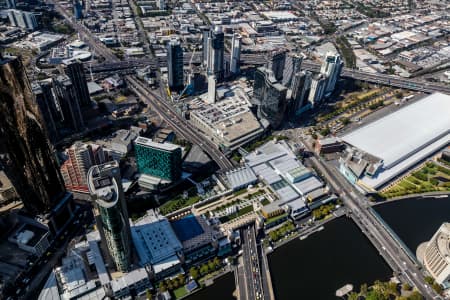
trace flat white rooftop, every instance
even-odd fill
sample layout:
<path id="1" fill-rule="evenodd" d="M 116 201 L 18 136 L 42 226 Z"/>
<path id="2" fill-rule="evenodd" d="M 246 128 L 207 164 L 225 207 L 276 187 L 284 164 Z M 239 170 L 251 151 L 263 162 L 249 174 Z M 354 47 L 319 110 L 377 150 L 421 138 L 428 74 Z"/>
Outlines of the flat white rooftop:
<path id="1" fill-rule="evenodd" d="M 435 142 L 448 135 L 450 131 L 450 96 L 439 93 L 435 93 L 405 107 L 374 122 L 360 128 L 342 137 L 345 142 L 367 153 L 383 160 L 384 164 L 384 169 L 388 169 L 392 167 Z"/>
<path id="2" fill-rule="evenodd" d="M 150 139 L 143 137 L 139 137 L 135 140 L 135 144 L 136 144 L 148 147 L 155 148 L 160 150 L 171 151 L 175 150 L 180 147 L 179 145 L 168 143 L 167 142 L 161 143 L 154 142 Z"/>
<path id="3" fill-rule="evenodd" d="M 342 137 L 345 142 L 371 155 L 383 160 L 384 164 L 374 177 L 364 176 L 361 180 L 364 185 L 376 189 L 382 186 L 394 178 L 450 143 L 450 96 L 438 92 L 422 99 L 376 121 L 358 129 Z"/>

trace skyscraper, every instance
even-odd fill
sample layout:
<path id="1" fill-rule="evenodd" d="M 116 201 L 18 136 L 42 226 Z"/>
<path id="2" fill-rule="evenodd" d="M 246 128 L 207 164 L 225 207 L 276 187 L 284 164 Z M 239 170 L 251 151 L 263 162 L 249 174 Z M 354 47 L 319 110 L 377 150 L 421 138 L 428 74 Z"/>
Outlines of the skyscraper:
<path id="1" fill-rule="evenodd" d="M 69 77 L 61 75 L 53 79 L 53 90 L 58 101 L 60 108 L 62 116 L 63 121 L 63 125 L 68 128 L 75 132 L 81 132 L 84 128 L 84 122 L 80 107 L 80 100 L 73 84 Z"/>
<path id="2" fill-rule="evenodd" d="M 73 85 L 76 97 L 81 106 L 88 106 L 91 102 L 88 88 L 84 70 L 82 62 L 76 61 L 68 64 L 65 71 L 67 76 L 69 77 Z"/>
<path id="3" fill-rule="evenodd" d="M 308 104 L 306 100 L 308 96 L 310 90 L 311 84 L 311 73 L 308 71 L 302 71 L 297 73 L 293 77 L 291 87 L 292 93 L 290 109 L 290 113 L 291 117 L 295 117 L 304 111 L 306 105 Z"/>
<path id="4" fill-rule="evenodd" d="M 202 50 L 202 63 L 205 68 L 208 68 L 208 57 L 209 45 L 210 29 L 209 27 L 206 27 L 202 28 L 202 43 L 203 41 Z"/>
<path id="5" fill-rule="evenodd" d="M 286 60 L 284 66 L 282 84 L 287 87 L 289 88 L 291 85 L 292 80 L 294 75 L 301 71 L 301 65 L 303 60 L 303 56 L 295 53 L 289 53 L 286 58 Z"/>
<path id="6" fill-rule="evenodd" d="M 168 73 L 168 84 L 170 89 L 174 90 L 179 91 L 183 89 L 184 80 L 183 67 L 183 51 L 180 42 L 175 40 L 173 40 L 168 43 L 167 48 Z"/>
<path id="7" fill-rule="evenodd" d="M 208 53 L 208 74 L 211 75 L 211 74 L 215 75 L 218 82 L 221 82 L 224 78 L 224 34 L 221 26 L 216 26 L 213 30 L 208 33 L 210 33 L 208 41 L 209 46 Z"/>
<path id="8" fill-rule="evenodd" d="M 51 80 L 44 80 L 46 81 L 34 82 L 32 84 L 32 89 L 41 113 L 44 119 L 50 141 L 54 144 L 59 138 L 58 127 L 58 123 L 61 117 L 56 106 L 56 103 L 52 91 L 52 85 Z"/>
<path id="9" fill-rule="evenodd" d="M 21 61 L 16 58 L 0 58 L 0 162 L 6 174 L 14 186 L 29 213 L 38 214 L 49 212 L 65 194 L 63 182 L 51 147 L 49 143 L 46 131 L 41 114 L 34 98 L 32 90 Z"/>
<path id="10" fill-rule="evenodd" d="M 274 51 L 270 53 L 269 54 L 267 68 L 271 70 L 273 73 L 273 75 L 277 81 L 281 81 L 283 77 L 284 68 L 286 59 L 286 55 L 287 51 L 283 49 L 281 50 Z"/>
<path id="11" fill-rule="evenodd" d="M 322 74 L 318 74 L 312 79 L 311 86 L 311 87 L 308 100 L 311 104 L 312 107 L 314 107 L 321 102 L 324 96 L 325 90 L 327 83 L 327 78 Z"/>
<path id="12" fill-rule="evenodd" d="M 230 72 L 233 74 L 239 74 L 240 70 L 240 62 L 241 42 L 241 36 L 237 34 L 234 34 L 232 40 L 231 51 L 231 55 Z"/>
<path id="13" fill-rule="evenodd" d="M 334 91 L 336 83 L 340 76 L 341 71 L 343 67 L 343 63 L 339 54 L 330 52 L 327 52 L 325 59 L 321 67 L 320 73 L 324 75 L 327 81 L 324 93 L 326 94 L 330 94 Z"/>
<path id="14" fill-rule="evenodd" d="M 119 166 L 118 161 L 113 161 L 105 164 L 94 166 L 89 169 L 87 177 L 89 191 L 94 202 L 94 211 L 98 229 L 103 243 L 107 245 L 108 253 L 112 259 L 118 271 L 123 272 L 129 271 L 131 262 L 130 228 L 125 198 L 123 191 Z"/>
<path id="15" fill-rule="evenodd" d="M 81 0 L 75 0 L 73 4 L 74 15 L 75 19 L 79 20 L 83 18 L 82 5 L 82 4 Z"/>
<path id="16" fill-rule="evenodd" d="M 16 1 L 14 0 L 5 0 L 6 6 L 7 8 L 12 9 L 16 8 Z"/>
<path id="17" fill-rule="evenodd" d="M 31 12 L 28 12 L 14 9 L 10 9 L 8 12 L 8 17 L 12 26 L 14 26 L 26 29 L 31 31 L 37 29 L 38 25 L 35 15 Z"/>
<path id="18" fill-rule="evenodd" d="M 135 145 L 136 159 L 139 172 L 144 174 L 174 182 L 180 179 L 181 175 L 181 165 L 182 161 L 181 156 L 181 147 L 177 145 L 168 143 L 157 143 L 149 139 L 142 137 L 138 137 L 135 141 Z"/>
<path id="19" fill-rule="evenodd" d="M 79 142 L 77 142 L 67 149 L 68 159 L 63 163 L 60 170 L 66 187 L 70 191 L 86 193 L 88 192 L 87 177 L 88 170 L 94 165 L 102 164 L 106 162 L 106 156 L 103 150 L 102 146 L 86 144 Z"/>
<path id="20" fill-rule="evenodd" d="M 285 87 L 277 81 L 272 71 L 264 67 L 256 69 L 255 75 L 254 88 L 254 93 L 253 97 L 255 98 L 253 102 L 258 106 L 257 113 L 258 118 L 263 118 L 267 120 L 274 129 L 280 126 L 283 120 L 287 104 L 286 100 L 287 88 Z"/>
<path id="21" fill-rule="evenodd" d="M 214 75 L 209 75 L 208 78 L 208 91 L 207 102 L 211 104 L 215 103 L 216 99 L 216 79 Z"/>

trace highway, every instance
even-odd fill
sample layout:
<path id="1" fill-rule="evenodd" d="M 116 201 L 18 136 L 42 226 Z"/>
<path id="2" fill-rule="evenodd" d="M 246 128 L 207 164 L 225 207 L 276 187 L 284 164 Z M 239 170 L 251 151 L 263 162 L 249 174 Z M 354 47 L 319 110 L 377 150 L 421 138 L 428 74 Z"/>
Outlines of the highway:
<path id="1" fill-rule="evenodd" d="M 198 132 L 190 123 L 176 113 L 173 107 L 165 101 L 160 99 L 160 96 L 156 94 L 150 89 L 141 83 L 139 80 L 132 76 L 126 76 L 125 78 L 129 85 L 132 91 L 138 95 L 140 99 L 151 106 L 155 112 L 159 114 L 174 130 L 178 134 L 201 147 L 218 165 L 223 171 L 228 170 L 233 168 L 233 165 L 229 159 L 209 140 L 200 134 Z"/>
<path id="2" fill-rule="evenodd" d="M 233 163 L 207 138 L 198 133 L 198 130 L 196 129 L 182 117 L 176 113 L 175 109 L 161 97 L 142 83 L 134 76 L 128 75 L 125 78 L 130 87 L 139 97 L 143 101 L 151 106 L 174 130 L 178 134 L 182 136 L 189 141 L 200 146 L 202 150 L 206 152 L 217 164 L 221 170 L 225 171 L 233 168 Z M 56 9 L 71 25 L 79 34 L 82 39 L 99 55 L 103 56 L 106 60 L 106 64 L 114 65 L 131 64 L 128 62 L 122 62 L 98 39 L 92 35 L 92 34 L 85 26 L 80 23 L 75 22 L 57 2 L 49 2 L 54 4 Z M 155 65 L 158 66 L 158 61 Z"/>
<path id="3" fill-rule="evenodd" d="M 376 216 L 366 197 L 364 196 L 342 176 L 336 168 L 325 163 L 314 154 L 310 159 L 317 169 L 327 180 L 330 185 L 340 196 L 343 202 L 351 213 L 350 215 L 353 220 L 372 243 L 376 247 L 380 254 L 386 261 L 400 280 L 415 286 L 426 299 L 442 299 L 429 285 L 425 283 L 424 276 L 416 262 L 412 260 L 408 254 L 407 250 L 403 248 L 403 243 L 397 240 L 381 222 Z"/>
<path id="4" fill-rule="evenodd" d="M 244 228 L 241 232 L 242 247 L 243 253 L 243 258 L 245 285 L 247 297 L 248 300 L 258 300 L 263 299 L 263 287 L 261 275 L 261 270 L 257 250 L 256 238 L 255 229 L 253 225 Z"/>
<path id="5" fill-rule="evenodd" d="M 377 84 L 384 85 L 406 89 L 428 93 L 440 92 L 450 94 L 450 86 L 441 84 L 426 82 L 415 79 L 405 78 L 397 76 L 384 74 L 366 72 L 348 68 L 344 68 L 341 74 L 341 77 L 364 81 Z M 149 66 L 156 68 L 158 64 L 165 65 L 165 60 L 159 61 L 148 59 L 134 59 L 132 60 L 124 61 L 117 63 L 106 62 L 101 64 L 92 65 L 92 73 L 123 70 L 145 66 Z M 244 65 L 262 65 L 266 62 L 263 54 L 246 54 L 244 52 L 241 56 L 241 63 Z M 302 66 L 302 70 L 307 70 L 316 73 L 320 71 L 320 64 L 312 61 L 303 61 Z M 187 64 L 190 58 L 189 52 L 185 56 L 185 63 Z"/>

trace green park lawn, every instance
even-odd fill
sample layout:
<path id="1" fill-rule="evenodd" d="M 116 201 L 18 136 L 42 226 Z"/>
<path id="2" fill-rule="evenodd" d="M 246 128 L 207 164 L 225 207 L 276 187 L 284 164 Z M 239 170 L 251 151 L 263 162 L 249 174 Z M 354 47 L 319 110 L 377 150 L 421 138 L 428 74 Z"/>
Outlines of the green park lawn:
<path id="1" fill-rule="evenodd" d="M 423 167 L 407 176 L 393 186 L 379 194 L 385 198 L 390 198 L 413 194 L 437 191 L 450 191 L 450 167 L 445 167 L 432 162 L 427 162 Z"/>

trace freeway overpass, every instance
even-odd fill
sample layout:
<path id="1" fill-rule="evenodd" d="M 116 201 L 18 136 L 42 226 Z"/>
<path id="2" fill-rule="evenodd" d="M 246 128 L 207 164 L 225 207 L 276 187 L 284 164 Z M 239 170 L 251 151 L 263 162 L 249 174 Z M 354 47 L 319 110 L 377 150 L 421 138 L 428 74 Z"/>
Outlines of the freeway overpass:
<path id="1" fill-rule="evenodd" d="M 174 108 L 164 99 L 153 91 L 149 89 L 134 76 L 128 75 L 126 79 L 138 96 L 146 103 L 152 106 L 155 112 L 159 114 L 177 133 L 191 142 L 200 146 L 217 164 L 223 172 L 233 168 L 233 164 L 210 140 L 199 134 L 195 128 L 176 112 Z M 80 38 L 84 40 L 96 53 L 104 57 L 109 67 L 117 65 L 124 66 L 136 64 L 138 62 L 125 62 L 121 61 L 97 38 L 82 24 L 77 22 L 60 6 L 58 2 L 53 2 L 53 0 L 48 1 L 54 4 L 56 9 L 71 25 L 79 34 Z"/>
<path id="2" fill-rule="evenodd" d="M 341 77 L 364 81 L 377 84 L 412 90 L 427 93 L 439 92 L 443 93 L 450 94 L 450 86 L 442 84 L 432 83 L 420 81 L 419 80 L 384 74 L 366 72 L 348 68 L 344 68 L 341 74 Z M 108 72 L 124 70 L 146 66 L 156 67 L 159 61 L 159 66 L 165 66 L 166 64 L 165 58 L 159 58 L 157 63 L 153 60 L 144 58 L 142 59 L 131 59 L 126 61 L 114 62 L 115 63 L 108 62 L 100 64 L 92 65 L 92 72 Z M 264 56 L 259 54 L 244 54 L 241 55 L 241 63 L 244 65 L 263 65 L 266 61 Z M 320 72 L 320 64 L 312 61 L 304 61 L 302 64 L 302 69 L 314 72 Z M 190 59 L 190 52 L 184 55 L 185 64 L 188 64 Z M 200 54 L 197 53 L 194 57 L 193 62 L 200 63 Z"/>

